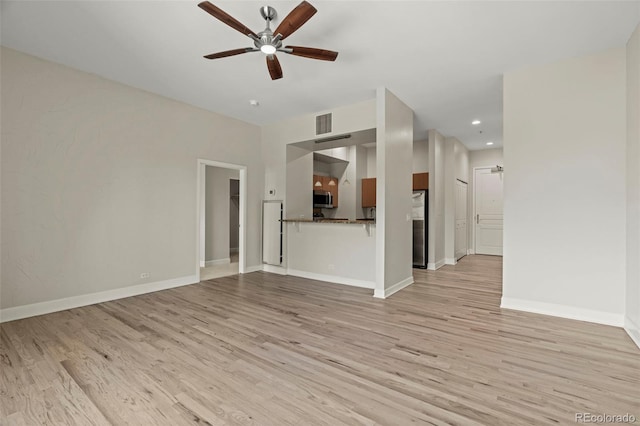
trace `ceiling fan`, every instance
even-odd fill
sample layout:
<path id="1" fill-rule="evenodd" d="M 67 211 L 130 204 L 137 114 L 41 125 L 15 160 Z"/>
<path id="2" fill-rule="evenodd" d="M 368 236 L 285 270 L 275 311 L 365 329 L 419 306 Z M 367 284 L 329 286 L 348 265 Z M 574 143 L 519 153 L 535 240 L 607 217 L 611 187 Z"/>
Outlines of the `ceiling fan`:
<path id="1" fill-rule="evenodd" d="M 333 61 L 337 58 L 339 52 L 314 48 L 295 46 L 283 46 L 282 41 L 296 31 L 314 15 L 317 11 L 309 2 L 303 1 L 287 15 L 273 32 L 270 28 L 270 23 L 276 16 L 276 10 L 270 6 L 261 7 L 260 12 L 266 23 L 266 28 L 257 34 L 228 14 L 208 1 L 203 1 L 197 5 L 217 19 L 252 39 L 254 43 L 254 47 L 236 49 L 210 54 L 203 57 L 210 59 L 216 59 L 251 52 L 262 51 L 266 56 L 267 67 L 272 80 L 283 78 L 282 68 L 275 54 L 280 52 L 313 59 Z"/>

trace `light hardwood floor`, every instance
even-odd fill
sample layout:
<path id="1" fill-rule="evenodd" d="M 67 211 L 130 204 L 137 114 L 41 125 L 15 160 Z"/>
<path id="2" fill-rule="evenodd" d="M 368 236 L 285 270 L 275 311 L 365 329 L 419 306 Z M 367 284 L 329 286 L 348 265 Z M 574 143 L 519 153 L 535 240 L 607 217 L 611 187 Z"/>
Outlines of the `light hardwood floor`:
<path id="1" fill-rule="evenodd" d="M 386 300 L 373 299 L 369 290 L 259 272 L 223 278 L 194 285 L 7 323 L 1 325 L 0 424 L 111 424 L 118 425 L 245 424 L 267 425 L 412 424 L 508 425 L 527 424 L 575 424 L 575 413 L 633 414 L 640 419 L 640 353 L 622 329 L 612 327 L 500 309 L 501 257 L 467 256 L 455 267 L 447 266 L 436 272 L 415 270 L 416 283 Z"/>

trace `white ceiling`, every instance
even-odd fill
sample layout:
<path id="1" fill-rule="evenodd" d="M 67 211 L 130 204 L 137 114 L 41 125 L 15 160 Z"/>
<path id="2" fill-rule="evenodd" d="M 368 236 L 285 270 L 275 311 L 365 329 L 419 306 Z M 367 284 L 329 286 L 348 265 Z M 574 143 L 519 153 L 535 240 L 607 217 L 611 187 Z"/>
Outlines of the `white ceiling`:
<path id="1" fill-rule="evenodd" d="M 278 54 L 285 78 L 272 82 L 262 53 L 252 53 L 210 61 L 202 58 L 205 54 L 253 45 L 250 39 L 197 8 L 198 1 L 1 1 L 1 39 L 2 45 L 258 125 L 373 98 L 377 87 L 386 86 L 415 111 L 415 140 L 426 139 L 427 129 L 436 128 L 448 136 L 457 136 L 469 149 L 486 149 L 486 141 L 495 141 L 494 147 L 502 146 L 502 72 L 530 65 L 545 63 L 624 45 L 640 19 L 640 1 L 586 1 L 544 2 L 500 1 L 310 1 L 319 12 L 284 44 L 324 48 L 341 52 L 334 63 Z M 211 1 L 257 33 L 265 27 L 259 9 L 266 1 Z M 300 2 L 270 1 L 282 18 Z M 260 107 L 249 106 L 249 99 L 258 99 Z M 480 127 L 469 124 L 475 118 L 482 120 Z"/>

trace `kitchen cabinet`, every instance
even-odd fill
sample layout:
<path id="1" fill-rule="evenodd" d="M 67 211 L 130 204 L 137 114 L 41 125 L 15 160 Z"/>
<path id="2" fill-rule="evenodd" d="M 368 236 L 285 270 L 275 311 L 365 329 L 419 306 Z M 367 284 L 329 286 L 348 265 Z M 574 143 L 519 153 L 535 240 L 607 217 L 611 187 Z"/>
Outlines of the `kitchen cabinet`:
<path id="1" fill-rule="evenodd" d="M 376 207 L 376 178 L 362 178 L 362 208 Z M 413 190 L 428 190 L 428 173 L 417 173 L 413 175 Z"/>
<path id="2" fill-rule="evenodd" d="M 313 175 L 313 190 L 319 190 L 328 192 L 332 194 L 333 200 L 333 206 L 334 208 L 338 207 L 339 191 L 339 183 L 338 178 L 327 176 Z"/>
<path id="3" fill-rule="evenodd" d="M 362 178 L 362 208 L 376 207 L 376 178 Z"/>
<path id="4" fill-rule="evenodd" d="M 325 178 L 325 176 L 313 175 L 313 189 L 316 190 L 325 190 L 323 189 L 324 185 L 323 178 Z"/>
<path id="5" fill-rule="evenodd" d="M 419 190 L 428 190 L 429 174 L 430 173 L 417 173 L 413 174 L 413 189 L 414 191 Z"/>

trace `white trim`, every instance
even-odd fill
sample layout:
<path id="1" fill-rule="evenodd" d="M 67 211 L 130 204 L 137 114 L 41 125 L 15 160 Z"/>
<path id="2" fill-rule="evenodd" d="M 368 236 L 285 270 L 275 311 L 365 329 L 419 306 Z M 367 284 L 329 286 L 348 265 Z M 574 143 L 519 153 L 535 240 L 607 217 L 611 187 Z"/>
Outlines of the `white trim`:
<path id="1" fill-rule="evenodd" d="M 475 250 L 474 249 L 470 249 L 467 251 L 467 255 L 473 255 L 475 254 Z"/>
<path id="2" fill-rule="evenodd" d="M 448 265 L 456 265 L 457 263 L 457 259 L 453 258 L 445 258 L 445 259 L 444 263 Z"/>
<path id="3" fill-rule="evenodd" d="M 374 298 L 380 298 L 384 299 L 392 295 L 410 285 L 415 282 L 412 275 L 403 280 L 398 282 L 387 288 L 383 289 L 375 289 L 374 294 Z"/>
<path id="4" fill-rule="evenodd" d="M 435 263 L 428 263 L 427 265 L 427 269 L 431 270 L 435 270 L 439 269 L 443 266 L 445 265 L 445 261 L 443 258 Z"/>
<path id="5" fill-rule="evenodd" d="M 320 274 L 304 271 L 288 269 L 288 275 L 304 278 L 351 286 L 363 288 L 374 289 L 375 287 L 375 282 L 373 281 L 360 280 L 336 276 L 330 275 Z"/>
<path id="6" fill-rule="evenodd" d="M 217 259 L 209 260 L 205 261 L 205 267 L 215 266 L 218 265 L 229 264 L 231 263 L 231 259 L 229 258 L 223 258 L 221 259 Z"/>
<path id="7" fill-rule="evenodd" d="M 263 264 L 262 266 L 262 270 L 266 272 L 273 273 L 281 275 L 287 275 L 287 271 L 286 268 L 279 266 L 275 265 Z"/>
<path id="8" fill-rule="evenodd" d="M 624 315 L 607 312 L 593 310 L 572 306 L 517 299 L 502 297 L 500 308 L 509 309 L 559 317 L 570 319 L 620 327 L 624 326 Z"/>
<path id="9" fill-rule="evenodd" d="M 198 248 L 200 267 L 205 267 L 206 261 L 206 201 L 206 168 L 198 166 L 197 184 L 198 198 L 197 206 L 198 236 Z"/>
<path id="10" fill-rule="evenodd" d="M 636 345 L 640 348 L 640 326 L 630 318 L 627 315 L 625 318 L 625 323 L 624 328 L 627 333 Z"/>
<path id="11" fill-rule="evenodd" d="M 147 283 L 99 292 L 31 304 L 8 308 L 0 310 L 0 322 L 4 322 L 46 314 L 65 310 L 124 298 L 197 283 L 199 282 L 195 275 L 191 275 L 162 281 Z"/>
<path id="12" fill-rule="evenodd" d="M 257 265 L 255 266 L 250 266 L 245 268 L 245 274 L 254 272 L 263 271 L 263 265 Z"/>

